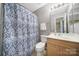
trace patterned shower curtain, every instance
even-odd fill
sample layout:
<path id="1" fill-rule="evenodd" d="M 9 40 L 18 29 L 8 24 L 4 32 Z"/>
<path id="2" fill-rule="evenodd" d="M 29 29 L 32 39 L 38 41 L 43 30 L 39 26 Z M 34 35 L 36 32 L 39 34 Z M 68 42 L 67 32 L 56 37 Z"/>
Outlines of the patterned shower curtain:
<path id="1" fill-rule="evenodd" d="M 18 4 L 11 3 L 7 3 L 5 4 L 4 5 L 4 9 L 3 7 L 4 11 L 4 34 L 3 39 L 4 37 L 3 44 L 3 55 L 10 56 L 28 56 L 32 55 L 32 52 L 35 46 L 35 45 L 39 40 L 38 41 L 39 37 L 38 33 L 39 35 L 38 28 L 38 23 L 36 15 L 35 15 L 22 6 Z"/>

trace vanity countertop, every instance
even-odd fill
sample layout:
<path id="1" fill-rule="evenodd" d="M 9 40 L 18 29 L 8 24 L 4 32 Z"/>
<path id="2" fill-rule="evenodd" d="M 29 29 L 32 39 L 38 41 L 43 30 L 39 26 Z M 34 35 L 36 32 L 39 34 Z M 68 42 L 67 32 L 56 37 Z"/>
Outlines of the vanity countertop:
<path id="1" fill-rule="evenodd" d="M 75 42 L 79 43 L 79 35 L 77 34 L 66 34 L 62 33 L 64 34 L 54 33 L 56 34 L 51 34 L 47 36 L 44 37 L 49 38 L 54 38 L 55 39 L 68 41 Z"/>

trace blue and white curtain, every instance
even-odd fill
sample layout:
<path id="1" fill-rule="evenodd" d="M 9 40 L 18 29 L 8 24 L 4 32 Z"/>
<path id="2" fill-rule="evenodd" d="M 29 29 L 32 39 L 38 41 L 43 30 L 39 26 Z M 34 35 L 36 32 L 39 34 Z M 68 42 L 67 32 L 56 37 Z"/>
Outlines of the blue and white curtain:
<path id="1" fill-rule="evenodd" d="M 27 56 L 28 54 L 28 56 L 32 55 L 32 52 L 35 46 L 35 45 L 39 40 L 38 24 L 37 18 L 36 15 L 35 15 L 26 9 L 22 6 L 18 4 L 11 3 L 8 3 L 4 4 L 4 33 L 3 40 L 4 38 L 3 43 L 3 55 L 10 56 Z"/>

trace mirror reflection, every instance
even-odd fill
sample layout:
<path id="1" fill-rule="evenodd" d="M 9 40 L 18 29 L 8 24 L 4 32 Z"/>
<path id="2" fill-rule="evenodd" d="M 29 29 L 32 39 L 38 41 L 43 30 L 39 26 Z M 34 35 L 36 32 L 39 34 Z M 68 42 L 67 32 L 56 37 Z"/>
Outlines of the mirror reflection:
<path id="1" fill-rule="evenodd" d="M 79 3 L 66 3 L 64 4 L 59 5 L 56 7 L 54 7 L 54 11 L 52 8 L 52 12 L 51 15 L 52 13 L 51 17 L 55 19 L 55 25 L 54 29 L 55 27 L 54 32 L 61 33 L 79 33 L 79 26 L 78 28 L 79 24 Z M 52 18 L 51 20 L 53 20 Z M 51 24 L 51 26 L 52 26 L 52 25 Z"/>

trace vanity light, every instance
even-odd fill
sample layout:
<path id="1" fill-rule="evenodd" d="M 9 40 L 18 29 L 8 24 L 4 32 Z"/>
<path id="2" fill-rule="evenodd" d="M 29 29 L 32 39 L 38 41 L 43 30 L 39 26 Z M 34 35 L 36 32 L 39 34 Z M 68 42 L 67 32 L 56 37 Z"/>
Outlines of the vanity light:
<path id="1" fill-rule="evenodd" d="M 52 10 L 54 8 L 55 9 L 60 7 L 64 5 L 64 3 L 54 3 L 56 4 L 52 5 Z"/>

